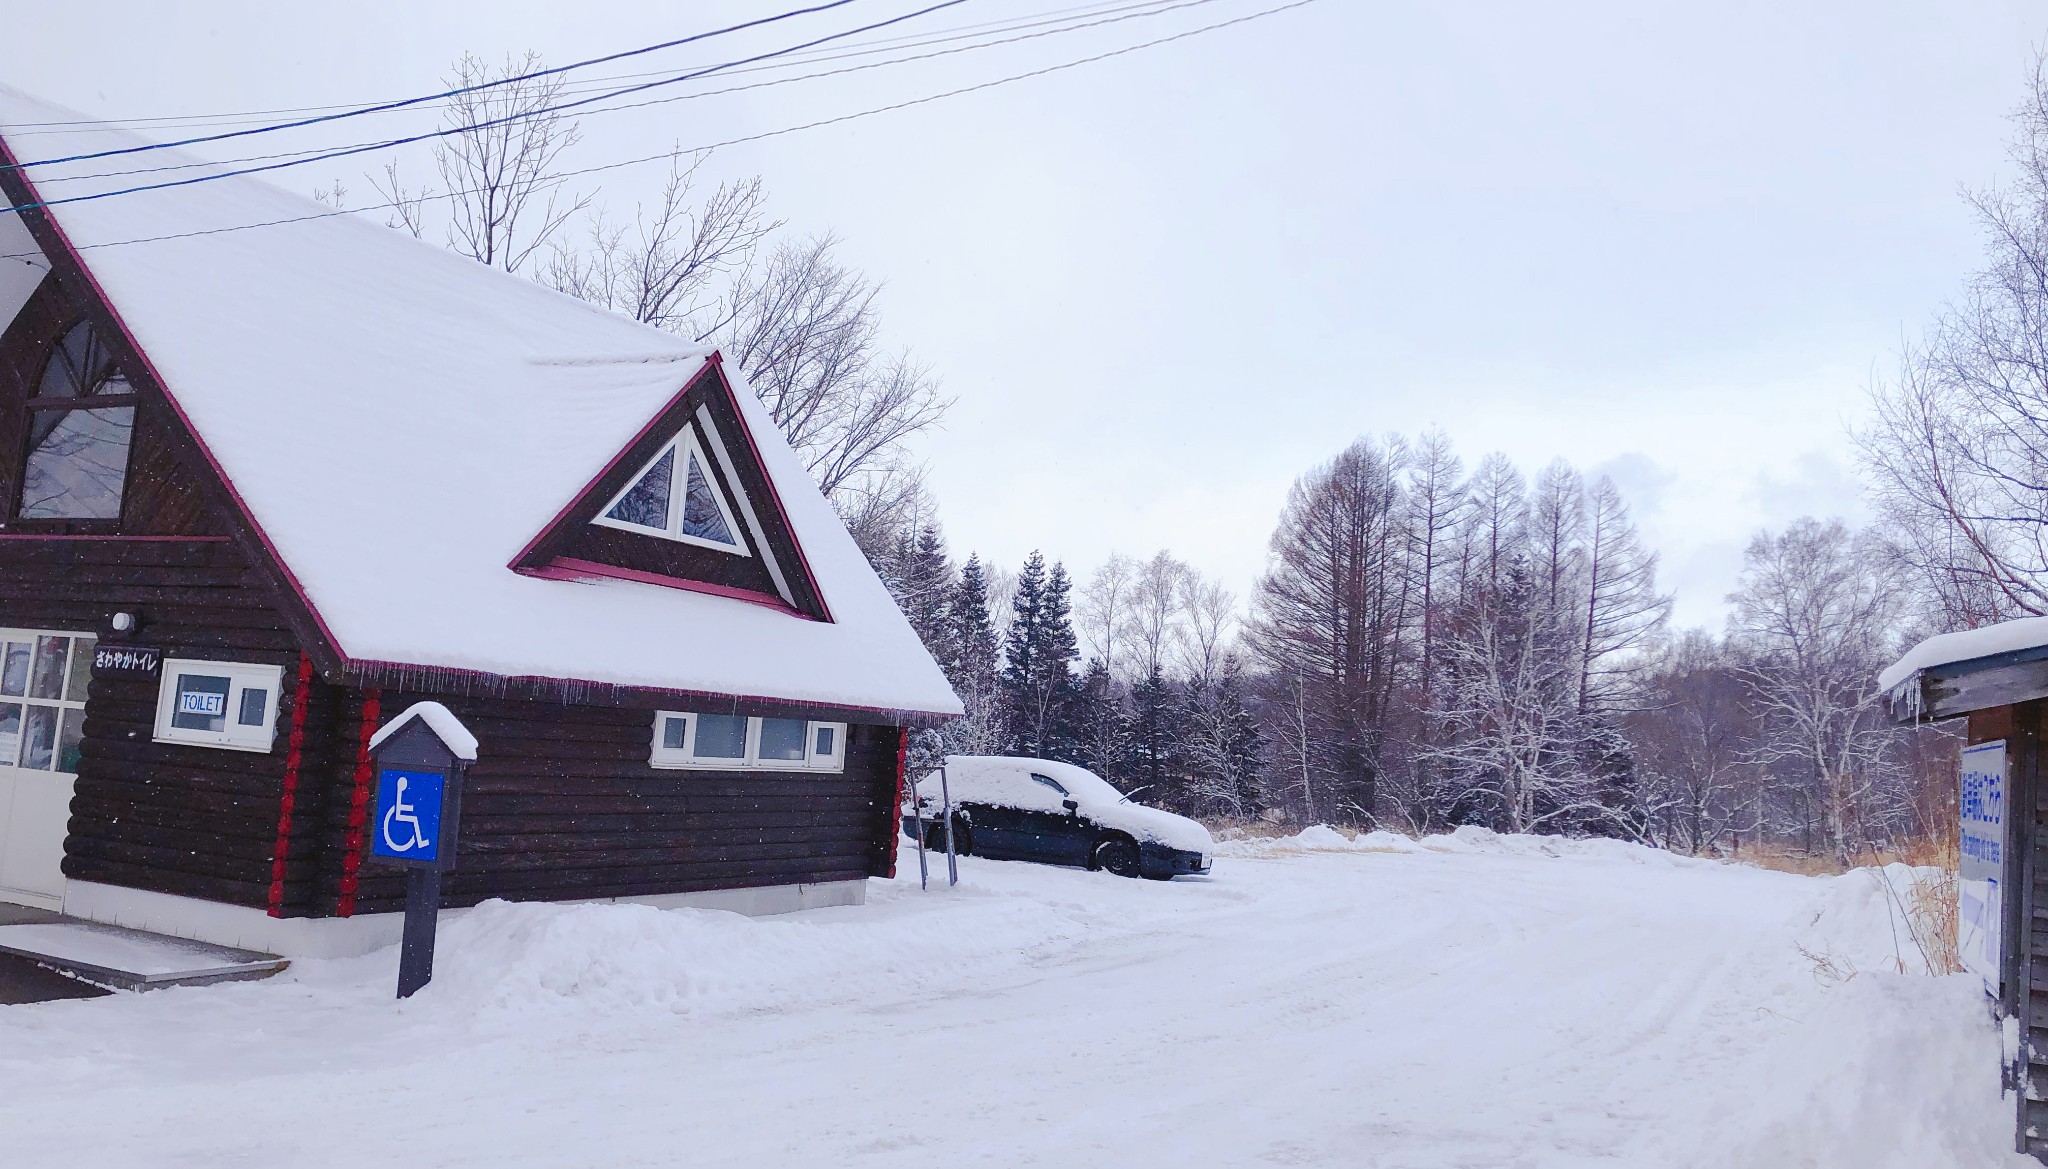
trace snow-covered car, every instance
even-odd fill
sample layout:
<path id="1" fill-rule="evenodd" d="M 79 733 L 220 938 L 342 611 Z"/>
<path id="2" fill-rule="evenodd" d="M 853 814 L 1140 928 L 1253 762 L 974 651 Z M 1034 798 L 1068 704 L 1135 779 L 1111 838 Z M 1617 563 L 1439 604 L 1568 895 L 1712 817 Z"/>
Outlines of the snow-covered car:
<path id="1" fill-rule="evenodd" d="M 954 851 L 983 857 L 1082 866 L 1126 876 L 1166 880 L 1178 875 L 1210 872 L 1214 843 L 1205 827 L 1191 819 L 1131 801 L 1102 778 L 1081 767 L 1050 760 L 995 756 L 948 756 L 945 785 L 954 806 Z M 946 846 L 940 773 L 935 770 L 914 784 L 928 848 L 941 850 Z M 920 820 L 907 799 L 903 812 L 903 832 L 915 840 Z"/>

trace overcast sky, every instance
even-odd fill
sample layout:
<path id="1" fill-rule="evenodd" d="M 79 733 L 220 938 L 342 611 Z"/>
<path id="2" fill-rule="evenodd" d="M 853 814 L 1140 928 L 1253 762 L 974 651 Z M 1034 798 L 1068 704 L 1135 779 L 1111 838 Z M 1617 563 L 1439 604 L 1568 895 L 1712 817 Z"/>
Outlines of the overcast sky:
<path id="1" fill-rule="evenodd" d="M 965 96 L 720 151 L 719 174 L 761 174 L 790 230 L 837 232 L 846 258 L 883 281 L 887 334 L 930 364 L 959 403 L 923 447 L 952 546 L 1012 566 L 1036 546 L 1084 576 L 1109 553 L 1169 549 L 1248 593 L 1291 480 L 1358 435 L 1443 426 L 1470 463 L 1499 448 L 1530 472 L 1557 456 L 1616 477 L 1663 562 L 1681 622 L 1718 625 L 1749 534 L 1802 514 L 1861 515 L 1848 439 L 1870 378 L 1974 265 L 1978 244 L 1957 190 L 1998 178 L 2007 121 L 2048 14 L 2026 0 L 1788 0 L 1694 4 L 1319 1 L 1246 24 Z M 663 40 L 788 5 L 607 0 L 543 3 L 9 3 L 0 9 L 0 80 L 101 116 L 122 118 L 367 101 L 431 91 L 457 54 L 538 51 L 557 63 Z M 861 74 L 586 118 L 577 166 L 778 129 L 1053 65 L 1277 6 L 1285 0 L 1209 0 L 1177 13 Z M 611 73 L 718 61 L 923 6 L 913 0 L 865 0 L 807 22 L 610 68 Z M 1080 0 L 971 0 L 892 32 L 935 30 L 1076 7 Z M 337 177 L 368 202 L 367 163 L 320 166 L 279 180 L 304 191 Z M 622 211 L 660 181 L 642 167 L 591 180 Z"/>

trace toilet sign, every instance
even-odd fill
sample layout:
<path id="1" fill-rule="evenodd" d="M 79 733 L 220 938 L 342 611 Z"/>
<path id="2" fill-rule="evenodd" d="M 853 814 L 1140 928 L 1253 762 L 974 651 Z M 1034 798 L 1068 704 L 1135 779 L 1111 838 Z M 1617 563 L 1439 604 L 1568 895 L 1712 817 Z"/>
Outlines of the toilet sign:
<path id="1" fill-rule="evenodd" d="M 1992 995 L 2000 992 L 2003 924 L 2004 847 L 2007 785 L 2005 744 L 2001 741 L 1967 748 L 1961 754 L 1960 820 L 1958 882 L 1958 951 L 1965 967 L 1978 974 Z"/>
<path id="2" fill-rule="evenodd" d="M 447 775 L 438 771 L 385 768 L 379 771 L 372 854 L 381 858 L 438 866 L 441 855 L 441 830 Z"/>

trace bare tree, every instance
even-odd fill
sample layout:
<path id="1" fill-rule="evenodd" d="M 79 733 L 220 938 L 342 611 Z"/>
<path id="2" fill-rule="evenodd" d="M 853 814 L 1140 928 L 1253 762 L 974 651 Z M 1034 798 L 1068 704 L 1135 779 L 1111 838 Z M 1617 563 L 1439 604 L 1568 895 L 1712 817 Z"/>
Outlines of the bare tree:
<path id="1" fill-rule="evenodd" d="M 1133 678 L 1144 678 L 1163 673 L 1169 652 L 1179 638 L 1188 586 L 1194 578 L 1193 569 L 1162 549 L 1138 567 L 1130 592 L 1129 646 Z"/>
<path id="2" fill-rule="evenodd" d="M 2011 616 L 2048 614 L 2048 58 L 2036 57 L 2028 95 L 2014 117 L 2017 132 L 2008 152 L 2016 174 L 2008 186 L 1972 192 L 1968 198 L 1985 236 L 1986 265 L 1972 277 L 1962 299 L 1942 312 L 1921 342 L 1903 348 L 1895 375 L 1873 389 L 1874 421 L 1857 436 L 1879 510 L 1900 562 L 1913 570 L 1940 607 L 1945 625 L 1966 627 Z"/>
<path id="3" fill-rule="evenodd" d="M 1752 759 L 1780 770 L 1810 793 L 1817 828 L 1845 863 L 1858 843 L 1858 829 L 1871 810 L 1863 804 L 1889 777 L 1887 752 L 1900 735 L 1878 710 L 1876 675 L 1889 658 L 1891 632 L 1899 613 L 1898 592 L 1884 581 L 1878 551 L 1868 539 L 1858 539 L 1838 520 L 1822 522 L 1807 518 L 1793 522 L 1782 534 L 1759 533 L 1745 553 L 1745 568 L 1732 601 L 1731 633 L 1747 659 L 1741 670 L 1765 725 Z"/>
<path id="4" fill-rule="evenodd" d="M 1609 478 L 1602 476 L 1588 492 L 1583 563 L 1586 571 L 1578 692 L 1581 711 L 1610 710 L 1621 704 L 1628 683 L 1639 667 L 1638 655 L 1659 633 L 1669 616 L 1672 598 L 1656 590 L 1657 555 L 1643 548 L 1620 494 Z"/>
<path id="5" fill-rule="evenodd" d="M 718 322 L 708 319 L 722 290 L 717 284 L 743 269 L 764 237 L 782 225 L 765 217 L 765 192 L 760 178 L 723 182 L 700 202 L 693 199 L 695 181 L 708 156 L 702 152 L 686 157 L 679 151 L 673 158 L 659 202 L 637 209 L 632 229 L 611 222 L 601 208 L 591 214 L 582 246 L 572 246 L 558 238 L 538 279 L 549 286 L 665 330 L 695 335 L 710 331 Z"/>
<path id="6" fill-rule="evenodd" d="M 885 356 L 878 351 L 877 285 L 836 261 L 834 237 L 823 235 L 779 245 L 757 272 L 743 275 L 727 298 L 726 355 L 737 363 L 822 490 L 834 498 L 847 491 L 883 497 L 908 470 L 904 446 L 909 439 L 937 425 L 951 404 L 928 371 L 904 354 Z"/>
<path id="7" fill-rule="evenodd" d="M 1123 669 L 1123 653 L 1132 602 L 1131 595 L 1139 565 L 1135 559 L 1121 553 L 1112 553 L 1091 576 L 1087 584 L 1080 592 L 1076 625 L 1086 651 L 1121 680 L 1128 682 L 1130 677 Z"/>
<path id="8" fill-rule="evenodd" d="M 1454 452 L 1448 435 L 1439 429 L 1425 433 L 1418 444 L 1408 486 L 1411 515 L 1407 526 L 1413 545 L 1409 557 L 1419 599 L 1417 612 L 1420 623 L 1418 676 L 1425 703 L 1435 677 L 1435 649 L 1443 606 L 1456 592 L 1456 579 L 1447 571 L 1454 566 L 1455 537 L 1468 506 L 1468 492 L 1462 481 L 1462 464 Z"/>
<path id="9" fill-rule="evenodd" d="M 1180 609 L 1182 620 L 1175 638 L 1179 669 L 1195 683 L 1206 687 L 1216 682 L 1229 664 L 1231 639 L 1237 620 L 1237 598 L 1218 581 L 1208 580 L 1192 568 L 1183 582 Z"/>
<path id="10" fill-rule="evenodd" d="M 509 56 L 497 70 L 466 53 L 443 81 L 454 93 L 444 107 L 443 126 L 459 132 L 435 139 L 433 153 L 442 189 L 405 189 L 396 162 L 388 163 L 383 180 L 371 180 L 393 206 L 394 224 L 422 237 L 429 231 L 430 205 L 445 203 L 444 233 L 448 247 L 490 265 L 517 272 L 573 217 L 588 205 L 590 197 L 563 194 L 560 157 L 581 138 L 575 121 L 554 110 L 567 76 L 527 77 L 541 66 L 540 55 L 529 51 L 522 59 Z"/>

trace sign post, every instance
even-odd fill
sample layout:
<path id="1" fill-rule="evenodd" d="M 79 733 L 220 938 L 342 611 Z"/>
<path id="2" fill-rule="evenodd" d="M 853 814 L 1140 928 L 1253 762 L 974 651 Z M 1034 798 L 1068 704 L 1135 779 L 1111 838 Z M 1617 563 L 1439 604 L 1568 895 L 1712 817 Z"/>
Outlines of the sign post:
<path id="1" fill-rule="evenodd" d="M 2005 745 L 2003 741 L 1966 748 L 1961 755 L 1959 806 L 1960 819 L 1958 888 L 1958 953 L 1965 967 L 1979 975 L 1992 996 L 2000 995 L 2004 912 L 2004 854 L 2007 781 Z"/>
<path id="2" fill-rule="evenodd" d="M 408 869 L 408 886 L 396 997 L 408 998 L 431 980 L 442 874 L 455 866 L 463 775 L 477 756 L 477 740 L 444 706 L 433 701 L 415 704 L 378 731 L 369 744 L 377 775 L 371 852 L 373 859 Z"/>

